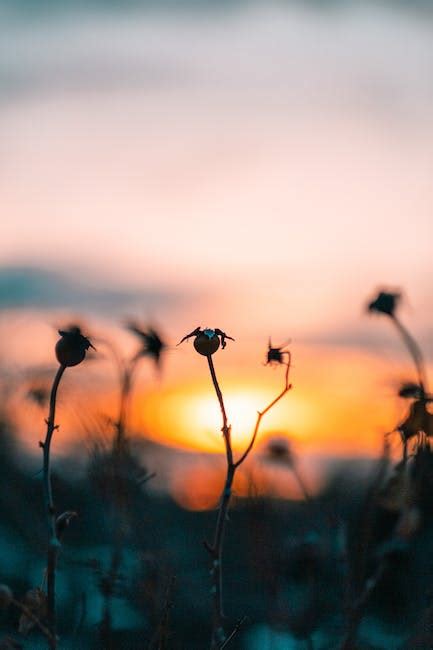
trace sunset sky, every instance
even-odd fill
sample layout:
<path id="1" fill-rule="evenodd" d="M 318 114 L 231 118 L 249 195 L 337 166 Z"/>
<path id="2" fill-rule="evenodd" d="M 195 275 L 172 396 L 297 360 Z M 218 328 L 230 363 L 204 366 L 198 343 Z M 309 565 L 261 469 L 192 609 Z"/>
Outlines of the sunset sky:
<path id="1" fill-rule="evenodd" d="M 402 318 L 417 336 L 429 360 L 433 355 L 432 333 L 433 137 L 433 21 L 430 14 L 384 5 L 340 3 L 325 10 L 305 3 L 226 4 L 224 10 L 188 5 L 163 10 L 131 8 L 114 13 L 95 2 L 90 9 L 18 11 L 5 2 L 0 23 L 0 299 L 1 357 L 8 370 L 51 363 L 56 326 L 80 315 L 94 337 L 110 336 L 122 350 L 133 349 L 133 341 L 118 325 L 131 315 L 159 325 L 170 343 L 161 378 L 144 362 L 133 413 L 134 424 L 156 441 L 210 452 L 221 449 L 219 416 L 205 362 L 187 343 L 177 349 L 179 338 L 199 325 L 222 328 L 237 340 L 214 357 L 230 410 L 238 450 L 246 441 L 257 411 L 281 388 L 282 372 L 263 366 L 269 334 L 277 345 L 291 339 L 293 390 L 263 424 L 264 433 L 287 433 L 304 451 L 343 454 L 378 452 L 383 434 L 403 416 L 406 406 L 394 396 L 400 380 L 413 377 L 409 360 L 389 322 L 365 315 L 365 303 L 379 286 L 403 289 Z M 100 386 L 91 401 L 113 413 L 116 386 L 109 360 L 103 351 L 100 359 L 68 373 L 78 403 L 88 397 L 87 385 Z M 74 436 L 79 428 L 71 404 L 64 404 L 64 435 Z"/>

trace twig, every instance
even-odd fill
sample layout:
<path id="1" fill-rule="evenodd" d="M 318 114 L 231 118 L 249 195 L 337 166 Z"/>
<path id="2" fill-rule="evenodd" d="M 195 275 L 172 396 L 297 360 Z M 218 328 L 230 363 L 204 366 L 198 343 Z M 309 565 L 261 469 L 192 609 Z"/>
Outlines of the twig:
<path id="1" fill-rule="evenodd" d="M 26 616 L 40 630 L 42 634 L 46 637 L 50 644 L 55 644 L 49 647 L 56 647 L 55 645 L 57 640 L 56 639 L 51 632 L 40 620 L 32 611 L 31 609 L 19 601 L 13 598 L 9 601 Z"/>
<path id="2" fill-rule="evenodd" d="M 263 416 L 290 390 L 291 386 L 288 381 L 290 368 L 290 353 L 286 366 L 284 387 L 279 395 L 266 406 L 258 415 L 251 439 L 247 447 L 239 459 L 235 462 L 231 442 L 231 428 L 229 424 L 222 393 L 219 385 L 211 355 L 206 355 L 212 380 L 219 403 L 222 417 L 222 431 L 225 447 L 227 465 L 225 482 L 220 501 L 214 537 L 212 544 L 205 542 L 205 546 L 212 558 L 212 566 L 211 570 L 212 580 L 213 620 L 211 642 L 211 650 L 219 649 L 226 640 L 224 629 L 224 619 L 222 589 L 222 572 L 221 568 L 224 537 L 226 521 L 232 493 L 232 486 L 236 471 L 246 459 L 253 448 Z"/>
<path id="3" fill-rule="evenodd" d="M 57 648 L 56 631 L 56 612 L 55 589 L 57 559 L 60 546 L 60 542 L 57 536 L 56 529 L 56 517 L 52 492 L 50 458 L 50 448 L 53 434 L 56 428 L 58 428 L 55 424 L 55 418 L 57 391 L 61 380 L 67 366 L 60 365 L 55 376 L 51 390 L 48 419 L 46 420 L 47 428 L 46 436 L 44 442 L 40 442 L 40 446 L 43 451 L 43 476 L 44 496 L 47 518 L 47 524 L 50 537 L 47 558 L 47 569 L 46 573 L 47 581 L 47 610 L 48 628 L 50 632 L 49 643 L 50 648 Z"/>
<path id="4" fill-rule="evenodd" d="M 154 637 L 151 641 L 148 647 L 148 650 L 168 650 L 169 629 L 170 619 L 170 612 L 173 607 L 173 593 L 176 582 L 176 577 L 172 576 L 168 583 L 165 595 L 160 621 L 155 633 Z"/>
<path id="5" fill-rule="evenodd" d="M 289 381 L 289 375 L 291 363 L 291 356 L 289 351 L 288 354 L 288 360 L 286 364 L 285 381 L 284 387 L 280 394 L 273 400 L 263 410 L 258 412 L 255 428 L 249 444 L 240 458 L 235 464 L 236 468 L 240 466 L 248 456 L 254 445 L 263 416 L 277 404 L 292 387 Z"/>
<path id="6" fill-rule="evenodd" d="M 224 650 L 229 644 L 233 639 L 239 631 L 242 626 L 246 620 L 246 617 L 244 616 L 237 622 L 234 628 L 231 633 L 220 647 L 220 649 L 218 650 Z"/>
<path id="7" fill-rule="evenodd" d="M 340 650 L 352 650 L 357 631 L 364 614 L 365 607 L 370 597 L 383 575 L 386 567 L 386 562 L 384 558 L 379 564 L 374 574 L 365 582 L 363 590 L 352 606 L 350 611 L 348 624 L 345 636 L 340 646 Z"/>

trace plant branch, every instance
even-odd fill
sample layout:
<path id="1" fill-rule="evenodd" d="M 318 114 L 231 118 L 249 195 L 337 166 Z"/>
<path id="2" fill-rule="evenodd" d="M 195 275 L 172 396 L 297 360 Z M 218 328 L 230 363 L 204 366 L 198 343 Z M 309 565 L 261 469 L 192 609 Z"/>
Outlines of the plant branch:
<path id="1" fill-rule="evenodd" d="M 65 370 L 66 366 L 60 365 L 58 369 L 53 382 L 50 396 L 49 411 L 48 419 L 46 420 L 47 428 L 45 440 L 39 444 L 43 451 L 43 475 L 44 497 L 47 519 L 47 524 L 50 538 L 49 543 L 47 559 L 47 598 L 48 620 L 48 628 L 50 632 L 49 648 L 57 648 L 56 633 L 56 619 L 55 586 L 57 559 L 60 545 L 56 530 L 56 516 L 53 499 L 51 479 L 50 450 L 53 434 L 56 428 L 55 419 L 57 393 L 59 385 Z"/>
<path id="2" fill-rule="evenodd" d="M 247 448 L 238 460 L 234 461 L 231 439 L 231 428 L 229 424 L 223 396 L 219 384 L 211 355 L 206 355 L 212 380 L 218 400 L 222 417 L 222 430 L 225 446 L 227 466 L 224 486 L 220 501 L 214 537 L 212 545 L 205 542 L 205 546 L 213 560 L 211 569 L 212 581 L 213 619 L 211 645 L 212 650 L 219 649 L 226 646 L 227 642 L 237 633 L 237 629 L 226 639 L 224 631 L 224 620 L 222 586 L 222 553 L 227 516 L 232 494 L 232 486 L 237 468 L 243 463 L 251 451 L 253 447 L 258 434 L 262 418 L 288 391 L 291 387 L 288 380 L 290 367 L 290 353 L 286 366 L 284 388 L 278 396 L 268 404 L 266 408 L 259 412 L 253 434 Z"/>
<path id="3" fill-rule="evenodd" d="M 230 643 L 239 631 L 242 626 L 246 620 L 246 617 L 244 616 L 237 622 L 234 628 L 230 634 L 220 647 L 219 650 L 224 650 Z"/>
<path id="4" fill-rule="evenodd" d="M 240 466 L 244 462 L 251 451 L 255 443 L 263 416 L 271 410 L 285 395 L 292 387 L 289 381 L 289 375 L 291 364 L 291 356 L 288 351 L 288 359 L 286 363 L 285 382 L 284 387 L 280 394 L 266 406 L 263 410 L 258 412 L 257 418 L 253 434 L 246 449 L 239 459 L 235 463 L 236 468 Z"/>
<path id="5" fill-rule="evenodd" d="M 50 647 L 56 647 L 56 640 L 51 632 L 40 620 L 32 611 L 31 609 L 19 601 L 14 598 L 12 598 L 10 602 L 36 626 L 47 639 L 50 643 Z"/>

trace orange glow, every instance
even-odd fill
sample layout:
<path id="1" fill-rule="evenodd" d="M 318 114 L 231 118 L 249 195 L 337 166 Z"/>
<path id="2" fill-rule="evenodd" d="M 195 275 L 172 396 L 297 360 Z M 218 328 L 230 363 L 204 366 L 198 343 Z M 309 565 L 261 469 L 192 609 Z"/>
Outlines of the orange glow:
<path id="1" fill-rule="evenodd" d="M 164 435 L 164 441 L 181 446 L 207 452 L 224 452 L 224 445 L 221 434 L 222 419 L 217 399 L 211 383 L 205 391 L 203 385 L 193 382 L 156 395 L 138 397 L 136 404 L 137 418 L 141 415 L 144 421 L 144 427 L 152 438 Z M 230 384 L 224 392 L 224 398 L 229 421 L 232 427 L 232 442 L 234 450 L 241 452 L 249 442 L 255 426 L 258 410 L 262 409 L 276 396 L 267 388 L 262 388 L 248 380 L 244 379 L 236 384 Z M 311 422 L 311 413 L 309 414 L 307 405 L 301 397 L 293 393 L 279 404 L 263 418 L 259 438 L 267 431 L 286 429 L 295 430 Z"/>

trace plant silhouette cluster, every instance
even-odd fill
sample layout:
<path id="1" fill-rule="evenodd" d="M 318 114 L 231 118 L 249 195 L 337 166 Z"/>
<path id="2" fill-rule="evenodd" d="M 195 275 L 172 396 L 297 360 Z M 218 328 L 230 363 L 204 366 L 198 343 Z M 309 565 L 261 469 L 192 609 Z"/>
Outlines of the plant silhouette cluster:
<path id="1" fill-rule="evenodd" d="M 217 361 L 229 353 L 236 340 L 219 328 L 196 328 L 181 338 L 180 344 L 193 339 L 193 354 L 200 354 L 220 411 L 224 470 L 217 510 L 188 510 L 177 503 L 165 488 L 180 463 L 187 468 L 188 458 L 133 433 L 131 409 L 140 375 L 151 364 L 160 373 L 169 347 L 163 335 L 153 327 L 130 320 L 124 324 L 137 345 L 129 355 L 105 336 L 86 336 L 76 324 L 60 330 L 53 354 L 57 362 L 50 384 L 31 373 L 18 391 L 42 424 L 41 411 L 47 411 L 45 436 L 40 443 L 42 466 L 32 467 L 32 462 L 16 436 L 10 378 L 5 371 L 0 409 L 0 458 L 4 488 L 0 495 L 0 515 L 2 562 L 0 580 L 0 650 L 22 649 L 181 650 L 254 648 L 312 648 L 318 650 L 426 650 L 433 647 L 433 603 L 432 599 L 433 503 L 433 419 L 426 364 L 420 345 L 400 318 L 401 292 L 382 289 L 367 303 L 367 311 L 388 321 L 399 335 L 413 364 L 413 374 L 397 390 L 404 414 L 384 436 L 382 456 L 361 467 L 361 461 L 343 462 L 313 491 L 293 441 L 281 431 L 259 442 L 266 416 L 286 397 L 290 408 L 292 354 L 287 343 L 278 347 L 269 339 L 263 362 L 281 371 L 281 386 L 271 401 L 260 408 L 244 449 L 236 451 Z M 64 459 L 52 456 L 64 409 L 73 399 L 68 377 L 85 377 L 88 354 L 113 363 L 116 381 L 115 417 L 89 415 L 84 424 L 89 447 Z M 282 499 L 259 483 L 265 475 L 292 482 L 300 498 Z M 157 475 L 171 453 L 170 469 L 162 478 Z M 211 475 L 214 459 L 202 458 Z M 240 497 L 237 485 L 245 486 Z"/>

